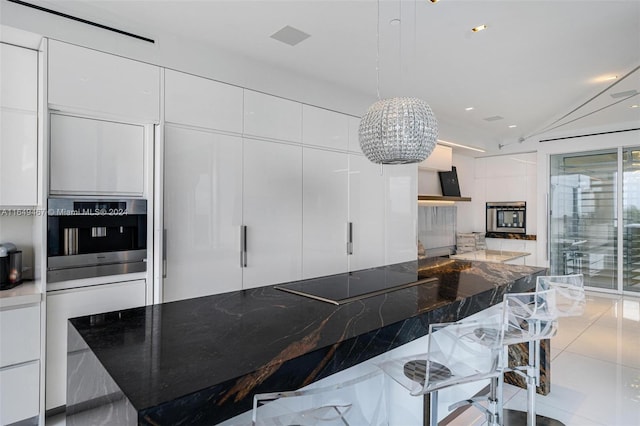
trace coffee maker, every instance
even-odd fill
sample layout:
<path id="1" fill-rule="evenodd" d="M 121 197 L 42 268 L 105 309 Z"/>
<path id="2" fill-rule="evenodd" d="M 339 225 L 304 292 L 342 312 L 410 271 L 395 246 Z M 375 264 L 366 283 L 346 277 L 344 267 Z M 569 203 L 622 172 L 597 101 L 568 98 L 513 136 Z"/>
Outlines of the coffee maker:
<path id="1" fill-rule="evenodd" d="M 8 242 L 0 243 L 0 290 L 6 290 L 14 287 L 22 282 L 22 251 L 18 250 L 15 244 Z"/>

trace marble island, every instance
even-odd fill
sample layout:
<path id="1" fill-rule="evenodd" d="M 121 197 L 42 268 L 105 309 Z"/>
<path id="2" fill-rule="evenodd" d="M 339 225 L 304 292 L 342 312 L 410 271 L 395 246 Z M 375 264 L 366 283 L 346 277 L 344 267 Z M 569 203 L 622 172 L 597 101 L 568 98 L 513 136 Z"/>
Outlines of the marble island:
<path id="1" fill-rule="evenodd" d="M 297 389 L 372 358 L 428 334 L 429 323 L 453 321 L 472 315 L 501 301 L 505 292 L 529 291 L 535 287 L 535 276 L 544 274 L 544 268 L 442 258 L 429 258 L 375 269 L 415 274 L 415 279 L 438 278 L 436 280 L 339 305 L 330 304 L 275 289 L 271 286 L 71 319 L 69 323 L 67 411 L 67 425 L 93 424 L 148 425 L 216 424 L 251 409 L 253 393 Z"/>

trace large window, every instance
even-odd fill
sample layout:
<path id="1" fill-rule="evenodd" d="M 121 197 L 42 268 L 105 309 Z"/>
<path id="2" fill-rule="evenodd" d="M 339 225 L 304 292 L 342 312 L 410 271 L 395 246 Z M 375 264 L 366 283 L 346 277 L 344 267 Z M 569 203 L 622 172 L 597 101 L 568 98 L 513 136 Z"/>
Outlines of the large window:
<path id="1" fill-rule="evenodd" d="M 555 155 L 551 156 L 550 172 L 550 267 L 553 274 L 583 273 L 586 286 L 613 290 L 640 291 L 640 149 L 624 149 Z M 617 214 L 621 207 L 623 213 L 621 219 Z M 622 182 L 618 181 L 618 176 L 623 176 Z M 620 249 L 623 257 L 617 257 Z M 622 203 L 618 202 L 622 193 Z"/>

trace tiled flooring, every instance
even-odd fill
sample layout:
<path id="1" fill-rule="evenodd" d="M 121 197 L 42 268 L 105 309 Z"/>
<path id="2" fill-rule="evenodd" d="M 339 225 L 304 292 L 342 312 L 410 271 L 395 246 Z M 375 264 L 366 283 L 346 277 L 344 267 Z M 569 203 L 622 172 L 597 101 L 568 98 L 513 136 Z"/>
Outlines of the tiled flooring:
<path id="1" fill-rule="evenodd" d="M 558 333 L 551 341 L 551 393 L 546 396 L 537 395 L 537 413 L 562 421 L 568 426 L 640 426 L 640 298 L 615 296 L 589 292 L 587 296 L 587 308 L 582 317 L 561 318 Z M 526 391 L 507 385 L 505 389 L 505 399 L 514 394 L 505 404 L 505 408 L 526 409 Z"/>
<path id="2" fill-rule="evenodd" d="M 640 426 L 640 298 L 608 295 L 589 292 L 586 310 L 582 317 L 561 318 L 558 333 L 552 340 L 551 349 L 552 360 L 551 379 L 551 393 L 546 396 L 537 395 L 537 413 L 562 421 L 566 426 Z M 526 391 L 506 384 L 505 389 L 505 407 L 524 410 L 526 406 Z M 469 426 L 476 423 L 464 416 L 455 420 L 452 425 Z M 59 417 L 47 420 L 47 426 L 64 426 L 64 419 Z"/>

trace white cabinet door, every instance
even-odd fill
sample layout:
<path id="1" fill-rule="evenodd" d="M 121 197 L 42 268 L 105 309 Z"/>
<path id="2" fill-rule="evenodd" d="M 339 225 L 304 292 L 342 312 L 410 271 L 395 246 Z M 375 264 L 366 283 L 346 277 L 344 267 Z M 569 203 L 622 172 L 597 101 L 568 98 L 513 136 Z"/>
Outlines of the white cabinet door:
<path id="1" fill-rule="evenodd" d="M 0 368 L 11 365 L 40 359 L 40 304 L 23 307 L 12 308 L 0 311 Z"/>
<path id="2" fill-rule="evenodd" d="M 348 268 L 347 247 L 348 194 L 348 154 L 327 151 L 303 147 L 303 279 L 346 272 Z"/>
<path id="3" fill-rule="evenodd" d="M 382 165 L 371 163 L 365 156 L 352 154 L 349 157 L 349 217 L 352 224 L 353 253 L 349 258 L 349 270 L 353 271 L 385 265 L 385 182 Z"/>
<path id="4" fill-rule="evenodd" d="M 144 157 L 145 143 L 144 126 L 126 124 L 54 114 L 51 114 L 50 159 L 50 193 L 55 194 L 81 194 L 85 195 L 104 194 L 142 195 L 144 188 Z"/>
<path id="5" fill-rule="evenodd" d="M 256 140 L 244 139 L 244 161 L 243 222 L 247 229 L 247 265 L 243 271 L 243 288 L 251 288 L 301 279 L 302 227 L 302 147 Z"/>
<path id="6" fill-rule="evenodd" d="M 417 260 L 417 164 L 395 165 L 384 166 L 385 179 L 386 229 L 386 251 L 385 258 L 387 264 Z"/>
<path id="7" fill-rule="evenodd" d="M 254 136 L 296 142 L 301 142 L 302 136 L 302 104 L 296 102 L 257 92 L 244 89 L 244 134 Z"/>
<path id="8" fill-rule="evenodd" d="M 22 364 L 19 366 L 0 369 L 0 424 L 7 425 L 23 420 L 38 416 L 39 412 L 40 376 L 40 362 L 37 360 L 27 364 Z"/>
<path id="9" fill-rule="evenodd" d="M 55 107 L 69 107 L 74 110 L 95 111 L 140 122 L 153 123 L 159 122 L 160 100 L 160 71 L 159 67 L 101 52 L 53 40 L 49 40 L 48 73 L 48 103 Z"/>
<path id="10" fill-rule="evenodd" d="M 242 133 L 243 127 L 243 92 L 242 88 L 187 74 L 167 69 L 165 73 L 165 118 L 167 122 L 185 124 L 212 129 L 217 129 L 230 132 Z"/>
<path id="11" fill-rule="evenodd" d="M 171 126 L 165 126 L 164 218 L 164 226 L 166 230 L 166 275 L 163 286 L 163 301 L 171 301 L 242 289 L 242 271 L 240 263 L 240 227 L 242 223 L 242 138 Z"/>
<path id="12" fill-rule="evenodd" d="M 347 150 L 349 143 L 349 116 L 328 110 L 307 105 L 303 105 L 302 113 L 303 115 L 303 137 L 302 141 L 306 145 L 318 146 L 343 150 Z"/>
<path id="13" fill-rule="evenodd" d="M 47 293 L 46 375 L 46 409 L 56 408 L 66 403 L 66 392 L 67 322 L 69 318 L 137 307 L 145 305 L 145 280 L 134 280 L 125 282 L 101 285 L 51 292 Z"/>
<path id="14" fill-rule="evenodd" d="M 37 112 L 38 67 L 38 59 L 36 51 L 7 44 L 0 43 L 0 106 L 4 108 L 8 108 L 25 111 Z"/>
<path id="15" fill-rule="evenodd" d="M 37 133 L 37 109 L 38 67 L 37 52 L 27 49 L 0 43 L 0 206 L 30 206 L 37 205 L 37 174 L 38 170 Z"/>

